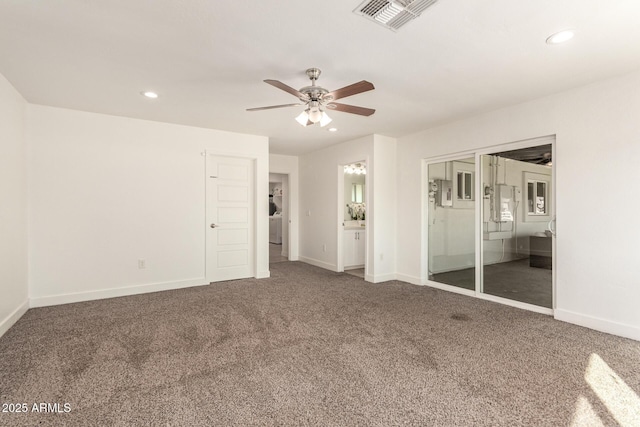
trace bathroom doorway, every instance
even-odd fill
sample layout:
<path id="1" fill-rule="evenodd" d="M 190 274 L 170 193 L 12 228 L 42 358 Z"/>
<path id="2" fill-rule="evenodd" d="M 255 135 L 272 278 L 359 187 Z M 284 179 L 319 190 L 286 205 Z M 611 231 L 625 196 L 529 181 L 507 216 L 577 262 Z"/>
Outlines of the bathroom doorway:
<path id="1" fill-rule="evenodd" d="M 343 272 L 364 279 L 366 274 L 367 222 L 367 187 L 366 182 L 367 168 L 365 160 L 342 165 L 339 184 L 342 189 L 342 197 L 339 204 L 341 216 L 340 224 L 341 224 L 342 249 L 341 259 Z"/>

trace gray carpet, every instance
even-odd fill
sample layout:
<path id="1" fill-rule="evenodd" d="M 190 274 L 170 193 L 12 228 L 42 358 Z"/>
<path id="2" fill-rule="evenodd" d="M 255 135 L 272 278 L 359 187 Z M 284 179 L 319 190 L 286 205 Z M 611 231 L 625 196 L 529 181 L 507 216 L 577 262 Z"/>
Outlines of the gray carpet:
<path id="1" fill-rule="evenodd" d="M 70 413 L 0 413 L 0 425 L 186 425 L 190 426 L 267 425 L 391 426 L 396 425 L 461 426 L 545 426 L 632 425 L 639 409 L 633 407 L 640 387 L 640 343 L 556 321 L 550 317 L 439 290 L 397 282 L 371 284 L 347 274 L 335 273 L 297 262 L 271 264 L 272 278 L 224 282 L 202 287 L 29 310 L 0 340 L 0 402 L 70 403 Z M 594 384 L 594 374 L 604 385 Z"/>

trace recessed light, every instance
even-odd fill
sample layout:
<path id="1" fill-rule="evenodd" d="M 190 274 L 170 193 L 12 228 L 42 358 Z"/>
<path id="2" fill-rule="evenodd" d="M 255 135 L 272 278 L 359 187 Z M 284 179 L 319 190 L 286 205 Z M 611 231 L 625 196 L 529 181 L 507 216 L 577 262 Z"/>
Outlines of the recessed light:
<path id="1" fill-rule="evenodd" d="M 336 128 L 332 127 L 334 128 L 329 128 L 328 131 L 331 132 L 336 132 L 337 130 L 337 128 Z"/>
<path id="2" fill-rule="evenodd" d="M 553 34 L 546 39 L 546 43 L 549 44 L 558 44 L 563 43 L 573 38 L 575 34 L 573 30 L 564 30 Z"/>
<path id="3" fill-rule="evenodd" d="M 158 94 L 154 92 L 150 91 L 145 91 L 140 93 L 146 97 L 151 99 L 155 99 L 158 98 Z"/>

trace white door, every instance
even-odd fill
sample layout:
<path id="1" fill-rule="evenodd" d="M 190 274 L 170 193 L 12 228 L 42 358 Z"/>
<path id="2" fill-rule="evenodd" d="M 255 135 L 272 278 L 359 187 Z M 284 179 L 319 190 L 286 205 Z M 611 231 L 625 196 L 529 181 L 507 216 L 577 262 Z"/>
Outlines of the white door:
<path id="1" fill-rule="evenodd" d="M 206 173 L 207 177 L 206 186 L 206 275 L 209 282 L 255 277 L 255 262 L 254 213 L 255 209 L 254 184 L 254 162 L 250 159 L 207 155 Z"/>

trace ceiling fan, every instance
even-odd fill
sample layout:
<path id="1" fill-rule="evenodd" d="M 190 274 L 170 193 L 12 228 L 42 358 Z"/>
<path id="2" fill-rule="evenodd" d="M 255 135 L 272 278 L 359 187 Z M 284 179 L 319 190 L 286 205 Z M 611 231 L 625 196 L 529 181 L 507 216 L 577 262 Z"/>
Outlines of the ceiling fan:
<path id="1" fill-rule="evenodd" d="M 333 102 L 336 100 L 354 95 L 374 89 L 373 84 L 364 80 L 330 92 L 326 89 L 316 85 L 316 82 L 321 74 L 321 70 L 317 68 L 310 68 L 306 70 L 306 74 L 311 81 L 311 85 L 297 90 L 277 80 L 264 80 L 264 82 L 289 93 L 297 97 L 302 103 L 296 103 L 253 108 L 247 109 L 247 111 L 256 111 L 295 106 L 305 106 L 304 111 L 295 119 L 303 126 L 312 125 L 319 122 L 321 126 L 324 126 L 333 120 L 326 114 L 326 109 L 366 116 L 372 115 L 376 110 L 362 107 Z"/>

